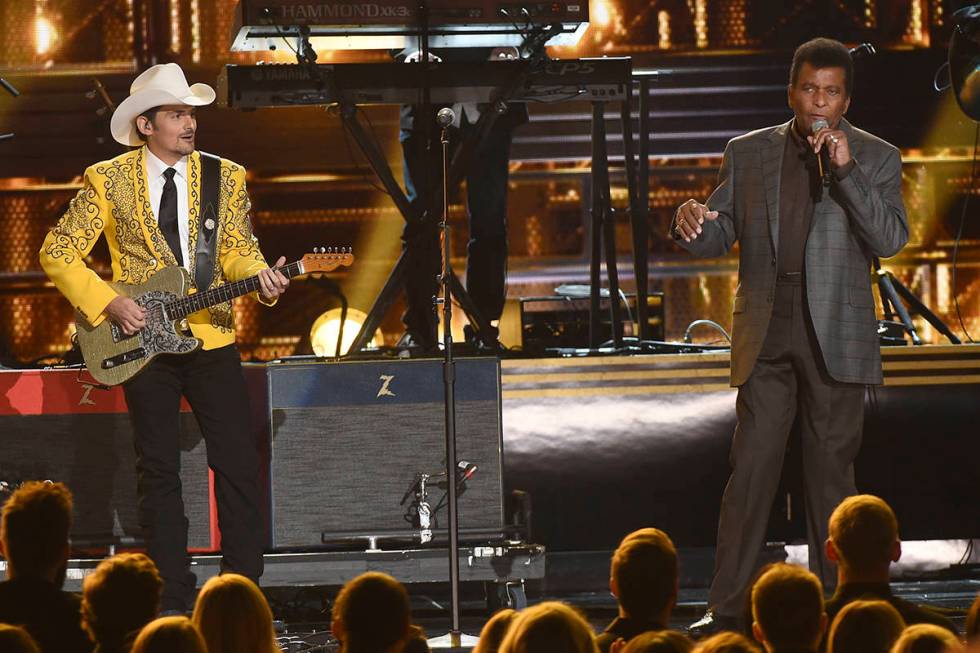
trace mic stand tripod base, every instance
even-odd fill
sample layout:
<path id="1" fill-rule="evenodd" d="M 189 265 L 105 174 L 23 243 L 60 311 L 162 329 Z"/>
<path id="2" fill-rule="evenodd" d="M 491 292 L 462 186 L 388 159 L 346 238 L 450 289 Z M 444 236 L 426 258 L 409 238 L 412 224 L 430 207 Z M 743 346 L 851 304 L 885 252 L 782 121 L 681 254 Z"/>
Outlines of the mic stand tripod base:
<path id="1" fill-rule="evenodd" d="M 460 648 L 461 647 L 472 648 L 479 642 L 479 638 L 474 636 L 463 633 L 451 633 L 428 639 L 427 642 L 430 649 Z"/>

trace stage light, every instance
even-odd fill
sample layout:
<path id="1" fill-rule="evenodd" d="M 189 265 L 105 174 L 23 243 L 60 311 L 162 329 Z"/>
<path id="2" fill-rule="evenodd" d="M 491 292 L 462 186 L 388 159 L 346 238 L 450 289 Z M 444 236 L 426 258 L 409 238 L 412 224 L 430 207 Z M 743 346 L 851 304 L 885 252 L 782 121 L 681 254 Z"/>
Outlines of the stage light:
<path id="1" fill-rule="evenodd" d="M 35 19 L 35 32 L 36 54 L 43 55 L 49 52 L 57 38 L 57 34 L 53 25 L 47 18 L 42 15 L 37 15 Z"/>
<path id="2" fill-rule="evenodd" d="M 694 5 L 694 24 L 696 36 L 696 47 L 702 49 L 708 47 L 707 0 L 695 0 Z"/>
<path id="3" fill-rule="evenodd" d="M 201 12 L 199 0 L 191 0 L 191 30 L 192 52 L 192 61 L 195 63 L 200 63 L 202 50 L 201 21 Z"/>
<path id="4" fill-rule="evenodd" d="M 324 313 L 316 320 L 311 328 L 310 337 L 312 348 L 316 355 L 322 357 L 331 357 L 336 356 L 337 342 L 340 332 L 342 308 L 335 308 Z M 347 354 L 356 336 L 367 319 L 367 315 L 362 311 L 350 308 L 347 313 L 341 345 L 341 355 Z M 385 337 L 379 328 L 371 341 L 370 346 L 377 348 L 383 346 Z"/>
<path id="5" fill-rule="evenodd" d="M 181 31 L 180 8 L 179 2 L 171 1 L 170 6 L 170 31 L 171 41 L 170 48 L 173 53 L 180 53 L 181 49 Z"/>
<path id="6" fill-rule="evenodd" d="M 611 15 L 609 6 L 607 1 L 602 0 L 594 3 L 592 21 L 599 27 L 604 27 L 608 26 L 611 20 Z"/>
<path id="7" fill-rule="evenodd" d="M 662 10 L 657 13 L 658 20 L 659 49 L 670 49 L 671 45 L 670 16 L 668 12 L 664 10 Z"/>

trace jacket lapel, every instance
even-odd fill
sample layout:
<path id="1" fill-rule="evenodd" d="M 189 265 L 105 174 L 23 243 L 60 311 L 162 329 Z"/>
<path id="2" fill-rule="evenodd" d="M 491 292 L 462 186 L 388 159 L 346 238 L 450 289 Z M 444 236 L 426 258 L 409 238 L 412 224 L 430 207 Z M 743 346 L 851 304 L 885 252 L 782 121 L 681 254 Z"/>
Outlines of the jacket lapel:
<path id="1" fill-rule="evenodd" d="M 201 181 L 201 172 L 200 153 L 195 150 L 188 158 L 187 172 L 188 176 L 188 203 L 189 235 L 188 239 L 190 260 L 187 266 L 191 280 L 195 280 L 196 264 L 196 254 L 199 235 L 199 220 Z"/>
<path id="2" fill-rule="evenodd" d="M 159 245 L 164 242 L 158 226 L 155 210 L 150 201 L 149 187 L 146 155 L 145 157 L 146 146 L 145 145 L 138 150 L 136 161 L 133 170 L 134 177 L 133 181 L 136 192 L 138 206 L 143 208 L 140 212 L 139 219 L 145 242 L 153 256 L 157 261 L 165 260 L 172 263 L 176 263 L 168 248 L 165 252 Z"/>
<path id="3" fill-rule="evenodd" d="M 763 177 L 765 186 L 770 240 L 774 257 L 778 255 L 779 211 L 780 180 L 785 143 L 791 122 L 787 122 L 773 129 L 761 151 Z"/>
<path id="4" fill-rule="evenodd" d="M 839 128 L 846 134 L 852 158 L 858 159 L 859 150 L 861 149 L 862 139 L 858 132 L 846 119 L 842 118 L 839 124 Z"/>

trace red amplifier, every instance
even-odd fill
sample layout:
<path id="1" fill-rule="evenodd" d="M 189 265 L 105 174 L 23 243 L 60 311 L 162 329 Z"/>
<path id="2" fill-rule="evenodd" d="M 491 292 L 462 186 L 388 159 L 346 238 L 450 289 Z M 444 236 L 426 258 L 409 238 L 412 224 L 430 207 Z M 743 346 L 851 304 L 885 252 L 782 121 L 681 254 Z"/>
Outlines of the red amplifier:
<path id="1" fill-rule="evenodd" d="M 47 480 L 64 482 L 74 494 L 73 544 L 79 548 L 99 548 L 110 545 L 137 545 L 143 540 L 137 517 L 135 453 L 131 426 L 122 388 L 100 389 L 83 370 L 57 370 L 0 371 L 0 481 L 12 486 L 28 480 Z M 185 511 L 190 523 L 188 536 L 189 548 L 196 551 L 217 550 L 220 542 L 213 497 L 213 482 L 207 464 L 203 439 L 189 407 L 183 403 L 180 422 L 181 478 Z"/>

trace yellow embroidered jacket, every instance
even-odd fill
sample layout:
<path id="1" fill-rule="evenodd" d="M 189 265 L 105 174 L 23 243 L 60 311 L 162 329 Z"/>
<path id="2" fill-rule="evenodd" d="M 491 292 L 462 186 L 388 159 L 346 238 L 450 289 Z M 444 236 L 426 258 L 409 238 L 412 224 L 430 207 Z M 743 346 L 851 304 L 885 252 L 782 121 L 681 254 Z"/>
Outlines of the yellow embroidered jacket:
<path id="1" fill-rule="evenodd" d="M 40 252 L 41 265 L 56 287 L 71 303 L 81 316 L 96 326 L 106 318 L 105 308 L 118 294 L 83 262 L 101 235 L 105 234 L 111 256 L 112 280 L 119 283 L 142 284 L 164 267 L 177 265 L 176 260 L 159 228 L 149 199 L 145 146 L 87 168 L 84 175 L 84 186 L 71 202 L 68 210 L 47 235 Z M 217 237 L 212 286 L 249 278 L 268 266 L 252 231 L 249 215 L 251 207 L 246 188 L 244 167 L 222 158 L 220 166 Z M 214 349 L 231 344 L 236 340 L 231 302 L 227 302 L 193 314 L 187 318 L 193 335 L 203 340 L 203 349 Z M 195 252 L 199 229 L 201 194 L 201 155 L 196 151 L 188 156 L 189 250 Z M 193 286 L 195 257 L 191 256 L 189 271 Z"/>

